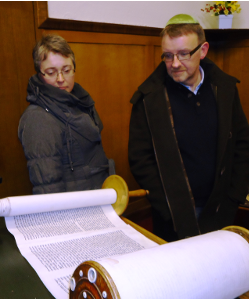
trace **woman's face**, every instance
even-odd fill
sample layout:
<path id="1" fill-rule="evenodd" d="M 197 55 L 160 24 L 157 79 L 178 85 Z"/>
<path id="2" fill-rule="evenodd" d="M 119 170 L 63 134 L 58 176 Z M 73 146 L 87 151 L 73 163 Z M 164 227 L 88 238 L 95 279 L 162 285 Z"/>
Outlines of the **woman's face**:
<path id="1" fill-rule="evenodd" d="M 71 92 L 74 86 L 74 79 L 75 75 L 74 70 L 74 66 L 72 61 L 70 57 L 66 57 L 58 53 L 50 52 L 49 51 L 47 58 L 43 61 L 42 62 L 40 66 L 41 77 L 44 82 L 49 84 L 60 89 L 65 90 L 68 92 Z"/>

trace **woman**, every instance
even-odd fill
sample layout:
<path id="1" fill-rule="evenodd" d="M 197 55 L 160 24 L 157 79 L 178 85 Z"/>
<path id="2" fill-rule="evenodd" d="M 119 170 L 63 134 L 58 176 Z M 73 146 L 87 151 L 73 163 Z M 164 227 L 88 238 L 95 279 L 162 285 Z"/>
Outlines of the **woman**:
<path id="1" fill-rule="evenodd" d="M 62 37 L 55 35 L 46 35 L 38 42 L 33 51 L 33 57 L 36 74 L 30 78 L 27 90 L 28 94 L 27 99 L 30 104 L 21 117 L 18 130 L 18 135 L 23 147 L 27 162 L 30 179 L 33 185 L 33 194 L 54 193 L 72 191 L 95 189 L 101 188 L 103 182 L 110 175 L 115 173 L 113 160 L 108 160 L 104 152 L 101 141 L 101 131 L 103 126 L 94 106 L 94 102 L 89 94 L 78 84 L 74 82 L 75 70 L 75 59 L 74 54 L 70 47 Z"/>

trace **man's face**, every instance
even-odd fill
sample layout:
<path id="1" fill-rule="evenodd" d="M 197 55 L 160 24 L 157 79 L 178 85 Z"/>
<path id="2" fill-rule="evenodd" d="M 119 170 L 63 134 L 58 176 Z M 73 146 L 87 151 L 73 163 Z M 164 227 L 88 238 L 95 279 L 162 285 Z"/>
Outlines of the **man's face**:
<path id="1" fill-rule="evenodd" d="M 202 59 L 206 56 L 208 48 L 206 42 L 204 48 L 204 44 L 187 60 L 179 61 L 175 54 L 173 61 L 167 61 L 165 62 L 168 74 L 172 77 L 174 81 L 181 83 L 185 85 L 192 86 L 196 83 L 199 78 L 199 71 L 200 59 Z M 166 34 L 162 39 L 162 53 L 169 52 L 173 54 L 184 53 L 188 53 L 194 49 L 199 45 L 198 36 L 194 33 L 190 33 L 190 34 L 177 37 L 171 38 Z"/>
<path id="2" fill-rule="evenodd" d="M 44 77 L 41 73 L 40 75 L 43 81 L 51 85 L 59 88 L 60 89 L 65 90 L 69 92 L 71 92 L 74 86 L 74 78 L 75 76 L 73 71 L 72 75 L 68 76 L 64 76 L 61 72 L 62 71 L 66 71 L 65 73 L 69 70 L 74 68 L 71 58 L 67 57 L 64 56 L 58 53 L 50 52 L 49 51 L 47 58 L 43 61 L 42 62 L 40 66 L 40 71 L 45 75 Z M 52 74 L 55 73 L 55 76 L 50 77 L 50 74 Z"/>

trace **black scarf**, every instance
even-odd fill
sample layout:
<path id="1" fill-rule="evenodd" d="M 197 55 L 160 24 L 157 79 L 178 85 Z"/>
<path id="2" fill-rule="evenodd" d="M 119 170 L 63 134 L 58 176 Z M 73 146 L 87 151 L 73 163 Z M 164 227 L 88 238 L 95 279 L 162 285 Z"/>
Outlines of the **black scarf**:
<path id="1" fill-rule="evenodd" d="M 94 102 L 90 95 L 76 82 L 71 93 L 48 84 L 41 81 L 38 75 L 36 74 L 29 79 L 27 91 L 27 101 L 43 108 L 56 117 L 68 127 L 82 136 L 93 142 L 102 140 L 100 133 L 103 126 L 94 107 Z M 75 106 L 84 113 L 78 114 L 74 114 L 70 108 Z M 88 114 L 92 121 L 87 117 L 86 119 L 86 114 Z"/>

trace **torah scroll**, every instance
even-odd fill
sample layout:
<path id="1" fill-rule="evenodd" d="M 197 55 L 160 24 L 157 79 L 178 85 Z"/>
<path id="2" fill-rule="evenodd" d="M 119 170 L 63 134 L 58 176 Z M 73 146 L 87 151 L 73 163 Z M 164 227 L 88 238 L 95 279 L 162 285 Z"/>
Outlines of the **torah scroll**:
<path id="1" fill-rule="evenodd" d="M 74 270 L 83 261 L 96 259 L 104 257 L 123 254 L 141 250 L 150 247 L 154 247 L 158 245 L 145 237 L 130 226 L 124 223 L 119 217 L 113 207 L 113 203 L 117 203 L 120 192 L 116 185 L 115 191 L 113 188 L 104 188 L 100 190 L 51 194 L 28 196 L 12 197 L 0 199 L 0 216 L 5 216 L 5 221 L 7 229 L 14 235 L 17 245 L 21 253 L 35 270 L 42 281 L 47 288 L 54 297 L 62 299 L 69 299 L 69 283 Z M 123 201 L 128 192 L 120 196 L 121 203 L 129 200 Z M 112 181 L 118 179 L 118 187 L 121 182 L 119 178 L 110 176 Z"/>
<path id="2" fill-rule="evenodd" d="M 0 199 L 0 215 L 5 217 L 28 214 L 47 212 L 85 207 L 100 205 L 104 205 L 111 204 L 115 203 L 117 195 L 115 189 L 99 189 L 101 190 L 88 191 L 70 192 L 49 194 L 35 195 L 20 196 L 16 197 L 11 197 Z"/>
<path id="3" fill-rule="evenodd" d="M 217 231 L 167 244 L 120 256 L 115 256 L 81 264 L 75 271 L 71 281 L 71 287 L 70 298 L 77 298 L 81 295 L 88 297 L 90 293 L 98 296 L 98 292 L 94 287 L 96 285 L 100 292 L 100 296 L 106 295 L 109 298 L 142 299 L 232 299 L 237 297 L 248 291 L 249 287 L 249 246 L 247 241 L 238 234 L 224 230 Z M 87 287 L 92 284 L 91 292 Z"/>

